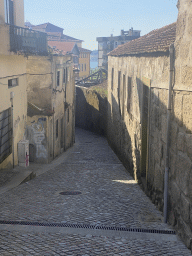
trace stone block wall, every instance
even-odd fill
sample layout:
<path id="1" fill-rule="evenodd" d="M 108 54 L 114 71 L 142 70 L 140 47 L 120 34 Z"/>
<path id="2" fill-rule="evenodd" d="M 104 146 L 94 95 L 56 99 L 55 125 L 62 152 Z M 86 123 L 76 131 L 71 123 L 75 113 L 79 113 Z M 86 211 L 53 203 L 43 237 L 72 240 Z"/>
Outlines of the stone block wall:
<path id="1" fill-rule="evenodd" d="M 146 181 L 147 185 L 147 193 L 162 212 L 163 211 L 164 179 L 166 152 L 167 120 L 168 89 L 169 83 L 169 55 L 157 56 L 154 52 L 154 55 L 135 57 L 109 57 L 108 80 L 108 129 L 107 134 L 109 143 L 122 161 L 139 183 L 143 183 L 143 177 Z M 170 158 L 169 183 L 168 219 L 171 224 L 175 226 L 186 244 L 190 249 L 192 235 L 191 231 L 192 225 L 192 187 L 192 161 L 192 128 L 191 107 L 192 92 L 186 87 L 179 90 L 176 82 L 173 87 L 172 96 L 171 129 L 170 134 L 170 146 L 169 150 Z M 146 171 L 143 176 L 142 169 L 143 139 L 143 97 L 145 84 L 148 84 L 149 92 L 148 106 L 149 110 L 148 115 L 148 140 L 146 149 L 147 153 L 146 164 Z M 121 96 L 121 89 L 124 93 L 124 97 Z M 128 88 L 131 82 L 131 90 Z M 112 79 L 112 73 L 114 74 Z"/>
<path id="2" fill-rule="evenodd" d="M 107 97 L 101 93 L 98 92 L 90 88 L 86 88 L 81 86 L 76 86 L 76 115 L 75 119 L 77 128 L 78 127 L 95 132 L 102 135 L 106 135 L 107 129 Z"/>

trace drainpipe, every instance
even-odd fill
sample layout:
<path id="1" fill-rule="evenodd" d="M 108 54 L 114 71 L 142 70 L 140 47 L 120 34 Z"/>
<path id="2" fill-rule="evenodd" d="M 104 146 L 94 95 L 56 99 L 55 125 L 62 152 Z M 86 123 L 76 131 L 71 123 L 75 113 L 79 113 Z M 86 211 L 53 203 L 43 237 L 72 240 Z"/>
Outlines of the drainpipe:
<path id="1" fill-rule="evenodd" d="M 174 68 L 174 46 L 173 44 L 169 46 L 170 58 L 170 64 L 169 83 L 168 99 L 167 116 L 167 127 L 166 146 L 166 156 L 165 165 L 164 184 L 164 223 L 167 223 L 167 210 L 168 192 L 168 186 L 169 168 L 169 159 L 170 141 L 170 130 L 171 106 L 172 88 L 172 84 Z"/>
<path id="2" fill-rule="evenodd" d="M 14 124 L 13 109 L 13 104 L 14 92 L 10 92 L 10 97 L 11 105 L 11 109 L 12 123 L 12 155 L 13 167 L 14 169 Z"/>

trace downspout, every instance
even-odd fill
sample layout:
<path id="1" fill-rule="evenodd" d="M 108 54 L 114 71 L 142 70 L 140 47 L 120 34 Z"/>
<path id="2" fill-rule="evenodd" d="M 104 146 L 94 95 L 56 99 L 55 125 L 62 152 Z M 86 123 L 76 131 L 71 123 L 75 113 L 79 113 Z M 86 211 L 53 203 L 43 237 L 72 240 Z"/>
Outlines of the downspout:
<path id="1" fill-rule="evenodd" d="M 164 223 L 167 223 L 167 211 L 168 193 L 168 187 L 169 169 L 169 159 L 170 141 L 170 132 L 171 106 L 172 88 L 173 75 L 174 69 L 174 44 L 171 44 L 169 48 L 170 58 L 170 64 L 169 83 L 168 99 L 167 116 L 167 127 L 166 146 L 166 154 L 165 165 L 164 184 Z"/>

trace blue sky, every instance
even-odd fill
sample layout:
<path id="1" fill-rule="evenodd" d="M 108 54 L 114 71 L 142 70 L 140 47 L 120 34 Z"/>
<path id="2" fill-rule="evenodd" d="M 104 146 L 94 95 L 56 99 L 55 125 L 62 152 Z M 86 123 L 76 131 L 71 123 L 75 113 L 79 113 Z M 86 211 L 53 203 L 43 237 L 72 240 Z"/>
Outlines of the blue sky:
<path id="1" fill-rule="evenodd" d="M 127 30 L 132 27 L 136 30 L 141 30 L 141 36 L 153 30 L 164 26 L 176 21 L 177 19 L 178 11 L 176 5 L 178 0 L 102 0 L 93 1 L 87 0 L 55 0 L 57 1 L 49 0 L 24 0 L 25 10 L 25 21 L 29 21 L 35 25 L 50 22 L 60 27 L 64 28 L 64 34 L 83 40 L 84 40 L 83 47 L 92 50 L 99 48 L 95 37 L 108 36 L 112 35 L 116 36 L 120 35 L 121 29 Z"/>

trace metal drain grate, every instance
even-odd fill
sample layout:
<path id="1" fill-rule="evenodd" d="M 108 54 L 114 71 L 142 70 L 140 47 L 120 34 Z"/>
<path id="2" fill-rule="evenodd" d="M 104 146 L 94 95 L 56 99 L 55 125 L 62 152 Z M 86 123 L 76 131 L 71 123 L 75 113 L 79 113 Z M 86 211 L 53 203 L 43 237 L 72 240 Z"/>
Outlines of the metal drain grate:
<path id="1" fill-rule="evenodd" d="M 18 221 L 4 221 L 0 220 L 0 224 L 20 225 L 38 226 L 53 227 L 58 227 L 77 228 L 95 229 L 104 230 L 125 231 L 132 232 L 148 233 L 165 234 L 170 234 L 175 235 L 176 233 L 175 231 L 169 230 L 148 229 L 136 228 L 117 227 L 109 226 L 102 226 L 83 224 L 79 224 L 61 223 L 48 223 L 36 222 Z"/>
<path id="2" fill-rule="evenodd" d="M 58 194 L 65 195 L 77 195 L 81 194 L 81 192 L 75 191 L 63 191 L 65 192 L 61 192 Z"/>

